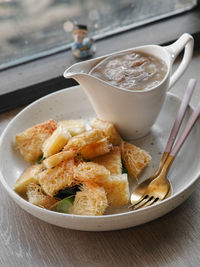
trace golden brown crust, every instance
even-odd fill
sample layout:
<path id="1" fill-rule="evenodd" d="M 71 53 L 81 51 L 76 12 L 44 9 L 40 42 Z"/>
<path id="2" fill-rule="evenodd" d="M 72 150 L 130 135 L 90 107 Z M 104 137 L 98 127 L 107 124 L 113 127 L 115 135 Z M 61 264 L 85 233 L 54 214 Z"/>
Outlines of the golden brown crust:
<path id="1" fill-rule="evenodd" d="M 109 153 L 112 147 L 112 145 L 108 142 L 107 138 L 105 138 L 101 140 L 91 144 L 87 145 L 82 148 L 80 152 L 84 159 L 89 160 L 87 159 L 92 159 L 98 156 L 103 155 Z"/>
<path id="2" fill-rule="evenodd" d="M 17 134 L 15 138 L 16 142 L 16 145 L 24 159 L 29 162 L 36 162 L 38 158 L 38 157 L 42 155 L 42 146 L 45 140 L 54 132 L 57 127 L 57 122 L 51 119 L 43 123 L 39 124 L 27 129 L 23 132 L 19 134 Z"/>
<path id="3" fill-rule="evenodd" d="M 61 124 L 53 133 L 49 138 L 45 140 L 42 147 L 43 155 L 45 158 L 49 157 L 57 153 L 63 149 L 63 148 L 67 143 L 71 137 L 71 135 L 66 128 L 64 128 Z"/>
<path id="4" fill-rule="evenodd" d="M 108 178 L 109 180 L 110 173 L 105 167 L 96 163 L 90 162 L 82 162 L 84 163 L 80 163 L 75 169 L 74 167 L 74 177 L 77 181 L 82 182 L 94 182 L 101 185 L 107 182 Z"/>
<path id="5" fill-rule="evenodd" d="M 39 178 L 39 182 L 41 186 L 43 191 L 48 195 L 50 196 L 54 196 L 59 190 L 72 186 L 73 182 L 74 174 L 74 160 L 70 160 L 68 161 L 64 161 L 57 165 L 55 168 L 47 169 L 40 173 L 38 177 Z"/>
<path id="6" fill-rule="evenodd" d="M 128 172 L 133 178 L 137 178 L 138 176 L 141 172 L 149 163 L 151 159 L 151 156 L 144 150 L 130 143 L 126 142 L 123 141 L 121 144 L 121 153 L 123 162 Z"/>
<path id="7" fill-rule="evenodd" d="M 79 135 L 72 137 L 64 148 L 65 151 L 70 150 L 74 150 L 78 152 L 80 152 L 80 151 L 84 146 L 89 145 L 93 143 L 95 143 L 99 141 L 104 138 L 103 132 L 101 130 L 93 129 L 95 130 L 90 130 Z"/>
<path id="8" fill-rule="evenodd" d="M 122 140 L 122 139 L 117 131 L 115 127 L 112 123 L 95 118 L 96 119 L 93 119 L 91 123 L 91 127 L 94 129 L 97 129 L 102 130 L 106 138 L 107 136 L 109 141 L 109 142 L 113 144 L 114 145 L 120 145 Z"/>
<path id="9" fill-rule="evenodd" d="M 93 159 L 92 161 L 99 164 L 104 166 L 105 167 L 110 171 L 111 175 L 114 174 L 121 174 L 122 172 L 122 168 L 121 155 L 120 148 L 116 146 L 107 154 Z"/>
<path id="10" fill-rule="evenodd" d="M 42 146 L 50 135 L 55 142 L 51 142 L 50 147 L 53 152 L 46 155 L 52 155 L 43 160 L 42 164 L 29 167 L 21 176 L 16 183 L 15 190 L 24 196 L 26 193 L 30 203 L 49 209 L 54 209 L 58 202 L 54 197 L 60 190 L 78 184 L 82 185 L 81 191 L 76 194 L 75 201 L 69 213 L 84 215 L 93 215 L 95 216 L 104 214 L 107 206 L 116 207 L 120 207 L 129 203 L 129 188 L 127 174 L 122 174 L 122 160 L 129 174 L 135 179 L 146 166 L 147 166 L 151 159 L 150 155 L 144 150 L 130 143 L 123 141 L 117 132 L 113 124 L 95 118 L 91 124 L 93 129 L 77 135 L 77 133 L 85 130 L 85 126 L 81 121 L 82 127 L 80 122 L 70 121 L 61 122 L 60 128 L 73 124 L 77 126 L 74 136 L 66 140 L 65 132 L 60 131 L 56 139 L 54 139 L 52 134 L 57 127 L 57 123 L 52 120 L 37 125 L 16 136 L 16 143 L 21 153 L 27 161 L 36 161 L 42 153 Z M 58 152 L 63 146 L 65 142 L 67 142 L 62 151 Z"/>
<path id="11" fill-rule="evenodd" d="M 108 182 L 104 185 L 104 189 L 106 190 L 108 202 L 109 206 L 114 207 L 121 207 L 129 203 L 129 197 L 130 199 L 129 192 L 129 187 L 127 174 L 122 174 L 118 175 L 111 175 Z"/>
<path id="12" fill-rule="evenodd" d="M 62 151 L 51 156 L 44 160 L 43 161 L 42 163 L 45 168 L 52 168 L 56 166 L 61 163 L 61 162 L 70 160 L 74 158 L 76 154 L 76 152 L 72 150 L 68 150 L 70 151 Z"/>
<path id="13" fill-rule="evenodd" d="M 120 207 L 128 203 L 129 201 L 129 190 L 128 183 L 127 174 L 114 175 L 110 175 L 110 172 L 102 165 L 96 163 L 90 162 L 83 162 L 85 163 L 81 163 L 75 168 L 74 169 L 74 176 L 78 181 L 84 183 L 82 184 L 89 183 L 94 183 L 99 185 L 99 186 L 104 188 L 107 194 L 108 202 L 110 206 L 115 207 Z"/>
<path id="14" fill-rule="evenodd" d="M 38 183 L 38 175 L 42 170 L 42 166 L 41 164 L 38 164 L 30 166 L 29 167 L 25 169 L 16 182 L 14 189 L 18 194 L 23 195 L 26 193 L 27 187 L 30 183 Z"/>
<path id="15" fill-rule="evenodd" d="M 76 194 L 74 202 L 72 207 L 70 211 L 70 213 L 79 215 L 83 215 L 96 216 L 103 215 L 107 207 L 107 200 L 106 193 L 103 187 L 101 187 L 94 183 L 85 183 L 83 186 L 81 191 Z"/>
<path id="16" fill-rule="evenodd" d="M 42 208 L 51 209 L 51 207 L 55 205 L 58 201 L 54 198 L 46 195 L 42 192 L 42 187 L 36 184 L 30 183 L 27 188 L 27 197 L 29 202 L 35 205 L 42 207 Z"/>

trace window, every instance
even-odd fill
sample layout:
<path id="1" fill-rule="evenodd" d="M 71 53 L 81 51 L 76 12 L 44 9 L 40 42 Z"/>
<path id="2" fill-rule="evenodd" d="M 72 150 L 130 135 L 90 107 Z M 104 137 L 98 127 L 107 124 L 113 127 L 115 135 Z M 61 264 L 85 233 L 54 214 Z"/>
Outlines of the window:
<path id="1" fill-rule="evenodd" d="M 76 84 L 74 80 L 64 79 L 62 75 L 65 69 L 76 62 L 70 50 L 72 39 L 72 34 L 64 30 L 63 25 L 66 21 L 65 27 L 69 30 L 71 24 L 76 22 L 88 25 L 90 36 L 95 36 L 97 50 L 95 56 L 100 56 L 124 49 L 140 45 L 151 44 L 167 44 L 177 39 L 183 32 L 187 32 L 191 34 L 195 37 L 195 46 L 200 48 L 200 0 L 159 0 L 155 1 L 149 0 L 65 0 L 0 0 L 0 79 L 1 83 L 0 90 L 0 113 L 29 103 L 47 94 Z"/>
<path id="2" fill-rule="evenodd" d="M 70 0 L 68 1 L 62 0 L 0 0 L 0 68 L 1 70 L 8 67 L 34 59 L 68 49 L 72 41 L 72 35 L 70 31 L 74 23 L 78 23 L 87 24 L 91 35 L 97 39 L 120 32 L 166 17 L 186 11 L 190 10 L 197 4 L 197 0 L 159 0 L 155 1 L 149 0 L 81 0 Z"/>

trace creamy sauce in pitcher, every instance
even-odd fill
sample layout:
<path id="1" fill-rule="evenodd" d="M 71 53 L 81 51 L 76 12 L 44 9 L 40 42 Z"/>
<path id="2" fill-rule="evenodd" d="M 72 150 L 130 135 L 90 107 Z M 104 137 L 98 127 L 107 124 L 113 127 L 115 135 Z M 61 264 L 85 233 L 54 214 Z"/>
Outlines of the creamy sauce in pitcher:
<path id="1" fill-rule="evenodd" d="M 141 90 L 150 89 L 158 85 L 162 81 L 165 76 L 167 72 L 167 67 L 165 63 L 161 60 L 151 55 L 135 52 L 124 52 L 124 53 L 114 56 L 109 57 L 99 63 L 93 68 L 91 69 L 90 74 L 99 78 L 107 82 L 112 85 L 122 88 L 133 90 Z"/>

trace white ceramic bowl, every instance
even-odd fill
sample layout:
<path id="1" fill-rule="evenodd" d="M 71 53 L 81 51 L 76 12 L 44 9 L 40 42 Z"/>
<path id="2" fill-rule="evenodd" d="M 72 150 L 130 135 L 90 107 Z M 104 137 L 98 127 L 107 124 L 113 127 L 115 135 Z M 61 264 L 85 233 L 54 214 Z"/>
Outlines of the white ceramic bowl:
<path id="1" fill-rule="evenodd" d="M 172 183 L 173 189 L 173 195 L 169 198 L 160 203 L 150 207 L 135 211 L 128 211 L 128 208 L 112 211 L 116 214 L 110 214 L 102 216 L 82 216 L 58 213 L 46 210 L 33 205 L 27 202 L 13 191 L 14 184 L 21 173 L 28 164 L 23 159 L 13 147 L 13 141 L 15 134 L 20 132 L 27 128 L 50 118 L 57 120 L 66 119 L 77 119 L 82 118 L 88 120 L 96 116 L 87 98 L 81 88 L 78 86 L 70 89 L 63 90 L 44 97 L 30 105 L 17 115 L 9 124 L 2 134 L 0 141 L 0 179 L 5 189 L 18 205 L 31 214 L 49 223 L 59 226 L 67 228 L 90 231 L 100 231 L 121 229 L 130 227 L 145 223 L 161 216 L 165 214 L 176 207 L 186 199 L 194 189 L 199 179 L 200 171 L 200 160 L 199 162 L 200 148 L 199 136 L 200 128 L 200 122 L 198 121 L 189 136 L 174 162 L 169 173 L 169 178 Z M 178 108 L 180 104 L 180 100 L 172 94 L 168 94 L 160 114 L 150 134 L 136 141 L 135 144 L 140 146 L 149 151 L 153 159 L 149 167 L 145 170 L 140 178 L 140 182 L 151 175 L 155 170 L 159 163 L 160 157 L 167 140 L 169 133 L 174 121 Z M 187 118 L 192 110 L 188 110 L 185 118 Z"/>

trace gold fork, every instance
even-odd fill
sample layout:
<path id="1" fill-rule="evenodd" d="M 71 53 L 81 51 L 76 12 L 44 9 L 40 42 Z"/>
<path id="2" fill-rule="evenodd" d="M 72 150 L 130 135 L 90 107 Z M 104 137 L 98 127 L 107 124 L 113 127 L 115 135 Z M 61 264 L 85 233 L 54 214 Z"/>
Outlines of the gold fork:
<path id="1" fill-rule="evenodd" d="M 178 114 L 173 126 L 165 149 L 158 169 L 157 171 L 154 175 L 147 179 L 143 182 L 136 188 L 131 196 L 131 201 L 132 205 L 129 207 L 133 207 L 136 204 L 141 200 L 141 196 L 145 193 L 147 187 L 160 173 L 166 160 L 168 157 L 173 145 L 183 119 L 187 108 L 194 90 L 196 84 L 196 80 L 192 79 L 190 79 L 190 80 L 185 91 L 185 93 L 179 109 Z M 166 195 L 168 196 L 170 195 L 172 191 L 172 187 L 170 182 L 170 189 L 168 194 Z"/>
<path id="2" fill-rule="evenodd" d="M 190 79 L 181 105 L 179 110 L 178 115 L 173 127 L 164 153 L 162 157 L 160 165 L 158 170 L 153 176 L 146 180 L 137 187 L 134 191 L 131 196 L 131 208 L 136 209 L 143 207 L 149 206 L 154 203 L 158 202 L 169 196 L 172 189 L 171 184 L 166 177 L 168 171 L 174 159 L 189 133 L 197 119 L 200 113 L 200 103 L 197 107 L 192 114 L 181 135 L 172 149 L 174 142 L 182 121 L 189 102 L 191 98 L 194 89 L 197 81 L 194 79 Z"/>

